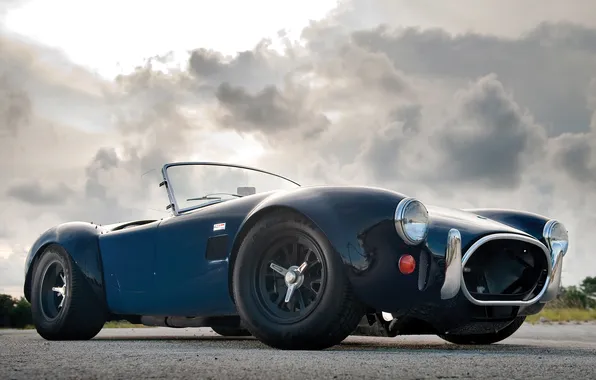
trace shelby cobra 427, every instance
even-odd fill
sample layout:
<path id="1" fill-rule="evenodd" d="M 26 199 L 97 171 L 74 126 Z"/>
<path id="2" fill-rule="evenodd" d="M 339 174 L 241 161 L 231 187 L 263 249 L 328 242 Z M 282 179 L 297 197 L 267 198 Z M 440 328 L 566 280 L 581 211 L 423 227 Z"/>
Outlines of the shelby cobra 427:
<path id="1" fill-rule="evenodd" d="M 458 210 L 427 206 L 418 200 L 393 191 L 369 187 L 302 186 L 284 177 L 249 167 L 208 162 L 169 163 L 161 169 L 172 215 L 158 220 L 141 220 L 104 226 L 76 221 L 59 225 L 43 233 L 33 245 L 26 261 L 24 294 L 31 303 L 36 331 L 47 340 L 80 340 L 93 338 L 108 320 L 125 320 L 152 326 L 187 327 L 211 327 L 221 335 L 252 335 L 271 347 L 283 349 L 324 349 L 340 343 L 350 334 L 393 336 L 400 334 L 435 334 L 455 344 L 490 344 L 507 338 L 521 326 L 527 315 L 538 313 L 559 291 L 563 257 L 568 249 L 568 233 L 561 222 L 531 213 L 497 209 Z"/>

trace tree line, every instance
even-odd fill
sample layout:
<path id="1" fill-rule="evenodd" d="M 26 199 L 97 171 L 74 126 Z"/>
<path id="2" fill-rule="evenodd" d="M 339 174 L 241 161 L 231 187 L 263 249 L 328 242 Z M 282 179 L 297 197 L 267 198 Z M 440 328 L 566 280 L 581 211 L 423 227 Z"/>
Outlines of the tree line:
<path id="1" fill-rule="evenodd" d="M 547 308 L 563 308 L 586 309 L 592 309 L 596 308 L 596 277 L 587 277 L 577 286 L 562 287 L 557 299 L 547 304 Z M 23 297 L 17 299 L 7 294 L 0 294 L 0 327 L 9 328 L 23 328 L 32 324 L 31 307 L 30 303 Z"/>

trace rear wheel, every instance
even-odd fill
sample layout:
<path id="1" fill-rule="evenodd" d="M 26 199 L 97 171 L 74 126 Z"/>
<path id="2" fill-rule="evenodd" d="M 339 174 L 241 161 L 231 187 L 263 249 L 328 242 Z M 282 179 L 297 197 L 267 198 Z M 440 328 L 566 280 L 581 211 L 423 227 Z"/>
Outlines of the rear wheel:
<path id="1" fill-rule="evenodd" d="M 509 337 L 517 331 L 523 324 L 526 318 L 525 315 L 514 319 L 509 325 L 495 333 L 460 335 L 452 334 L 438 335 L 443 339 L 449 342 L 460 345 L 489 345 L 503 340 Z"/>
<path id="2" fill-rule="evenodd" d="M 105 309 L 87 284 L 80 270 L 61 246 L 54 244 L 46 248 L 35 266 L 32 281 L 31 306 L 33 321 L 38 333 L 47 340 L 87 340 L 93 338 L 102 328 L 105 322 L 106 314 Z"/>
<path id="3" fill-rule="evenodd" d="M 241 245 L 233 270 L 233 292 L 239 314 L 248 330 L 262 342 L 274 348 L 287 349 L 324 349 L 338 344 L 354 331 L 364 313 L 364 309 L 353 293 L 340 258 L 322 232 L 305 217 L 289 211 L 281 211 L 267 215 L 252 228 Z"/>

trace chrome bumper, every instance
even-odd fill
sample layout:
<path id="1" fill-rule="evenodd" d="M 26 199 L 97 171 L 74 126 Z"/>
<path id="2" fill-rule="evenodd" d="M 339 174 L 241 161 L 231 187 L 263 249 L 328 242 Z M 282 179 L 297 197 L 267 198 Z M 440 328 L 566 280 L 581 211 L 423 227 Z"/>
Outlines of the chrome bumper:
<path id="1" fill-rule="evenodd" d="M 461 235 L 458 229 L 451 229 L 448 233 L 447 243 L 445 256 L 446 264 L 445 280 L 441 290 L 441 299 L 450 299 L 456 296 L 460 289 L 463 278 L 462 250 L 461 243 Z"/>
<path id="2" fill-rule="evenodd" d="M 484 306 L 529 306 L 539 302 L 545 302 L 553 299 L 558 295 L 561 278 L 563 254 L 556 247 L 552 250 L 537 240 L 527 236 L 505 233 L 488 235 L 482 238 L 472 245 L 462 257 L 461 238 L 460 232 L 456 229 L 452 229 L 448 232 L 446 251 L 445 255 L 446 263 L 445 281 L 441 289 L 441 299 L 445 300 L 450 299 L 456 296 L 460 290 L 469 301 L 474 304 Z M 508 239 L 524 241 L 535 245 L 541 248 L 547 257 L 548 265 L 548 271 L 544 286 L 538 295 L 531 299 L 522 301 L 477 300 L 472 296 L 464 285 L 463 268 L 468 260 L 474 252 L 486 242 L 494 239 Z"/>

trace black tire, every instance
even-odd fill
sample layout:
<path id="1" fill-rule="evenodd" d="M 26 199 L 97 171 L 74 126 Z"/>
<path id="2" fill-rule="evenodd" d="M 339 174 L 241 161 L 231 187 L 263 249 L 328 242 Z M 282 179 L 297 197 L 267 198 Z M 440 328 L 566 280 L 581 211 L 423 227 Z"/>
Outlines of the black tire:
<path id="1" fill-rule="evenodd" d="M 211 326 L 211 329 L 218 334 L 225 337 L 240 337 L 251 336 L 251 334 L 248 330 L 241 328 L 225 326 Z"/>
<path id="2" fill-rule="evenodd" d="M 106 320 L 106 312 L 105 307 L 97 298 L 84 278 L 82 272 L 72 260 L 64 248 L 56 244 L 52 244 L 45 249 L 35 266 L 32 281 L 31 306 L 33 321 L 38 333 L 46 340 L 87 340 L 93 338 L 102 328 Z M 65 285 L 63 297 L 51 288 L 61 288 Z M 59 303 L 64 298 L 63 304 L 59 308 Z M 64 275 L 65 283 L 60 275 Z"/>
<path id="3" fill-rule="evenodd" d="M 343 262 L 323 233 L 306 218 L 299 214 L 288 211 L 277 211 L 265 216 L 253 226 L 241 244 L 234 266 L 232 284 L 234 297 L 238 311 L 243 323 L 253 336 L 272 348 L 299 350 L 303 349 L 316 350 L 328 348 L 340 343 L 355 330 L 366 310 L 355 297 L 345 271 Z M 284 300 L 287 287 L 282 275 L 277 275 L 269 266 L 272 258 L 278 257 L 281 261 L 282 252 L 286 252 L 285 265 L 299 266 L 301 262 L 309 261 L 310 265 L 304 271 L 300 287 L 296 290 L 287 305 Z M 274 247 L 282 247 L 284 242 L 296 245 L 295 255 Z M 267 278 L 271 279 L 272 293 L 267 293 Z M 300 246 L 311 249 L 305 252 L 300 252 Z M 301 310 L 295 311 L 297 302 Z M 277 303 L 271 299 L 272 295 L 276 297 Z M 274 279 L 277 287 L 272 286 Z M 285 306 L 289 311 L 282 311 Z M 296 262 L 290 263 L 294 257 Z"/>
<path id="4" fill-rule="evenodd" d="M 517 331 L 521 327 L 527 316 L 522 316 L 514 319 L 509 325 L 495 333 L 478 334 L 460 335 L 455 334 L 439 335 L 439 337 L 451 343 L 462 345 L 487 345 L 499 342 L 509 337 Z"/>

